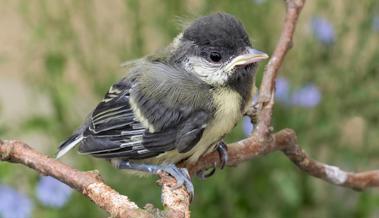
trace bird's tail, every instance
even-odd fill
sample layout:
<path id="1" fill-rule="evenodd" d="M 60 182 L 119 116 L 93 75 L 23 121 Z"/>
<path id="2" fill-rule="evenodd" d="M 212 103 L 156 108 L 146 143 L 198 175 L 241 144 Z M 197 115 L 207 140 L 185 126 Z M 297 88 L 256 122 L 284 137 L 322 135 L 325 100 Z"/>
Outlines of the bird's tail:
<path id="1" fill-rule="evenodd" d="M 78 133 L 71 136 L 58 147 L 58 152 L 56 156 L 57 159 L 61 157 L 74 147 L 83 139 L 83 135 L 80 133 Z"/>

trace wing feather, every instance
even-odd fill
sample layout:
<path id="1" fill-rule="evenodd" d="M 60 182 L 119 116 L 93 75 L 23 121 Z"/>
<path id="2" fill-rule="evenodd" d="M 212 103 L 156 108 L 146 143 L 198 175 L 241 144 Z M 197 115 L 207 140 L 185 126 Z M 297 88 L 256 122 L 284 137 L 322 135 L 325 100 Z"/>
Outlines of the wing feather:
<path id="1" fill-rule="evenodd" d="M 198 142 L 210 117 L 210 113 L 205 110 L 194 107 L 192 105 L 174 104 L 167 104 L 167 102 L 157 99 L 153 99 L 151 95 L 144 94 L 136 79 L 124 79 L 112 86 L 106 94 L 103 100 L 95 109 L 90 116 L 87 128 L 83 132 L 83 139 L 79 148 L 79 151 L 84 154 L 90 154 L 96 157 L 107 158 L 140 159 L 156 156 L 164 152 L 176 149 L 180 152 L 187 152 Z M 141 121 L 146 121 L 153 126 L 154 132 L 150 130 L 146 123 Z M 137 114 L 134 111 L 136 106 L 139 110 Z"/>

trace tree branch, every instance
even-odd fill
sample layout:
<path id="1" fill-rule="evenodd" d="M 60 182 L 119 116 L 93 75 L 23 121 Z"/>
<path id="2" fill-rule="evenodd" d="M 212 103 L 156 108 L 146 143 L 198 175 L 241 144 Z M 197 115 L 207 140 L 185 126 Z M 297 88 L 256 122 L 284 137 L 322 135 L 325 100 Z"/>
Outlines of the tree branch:
<path id="1" fill-rule="evenodd" d="M 356 173 L 344 171 L 335 166 L 325 164 L 311 159 L 299 145 L 298 146 L 296 133 L 291 129 L 284 129 L 272 135 L 271 143 L 267 144 L 263 144 L 254 136 L 228 145 L 229 151 L 228 149 L 229 159 L 227 165 L 232 166 L 238 165 L 239 163 L 269 154 L 275 151 L 281 151 L 302 171 L 312 176 L 333 184 L 350 188 L 356 190 L 360 190 L 371 187 L 379 187 L 379 170 L 376 170 Z M 220 162 L 217 152 L 213 152 L 204 156 L 194 165 L 189 165 L 188 168 L 191 173 L 194 173 L 202 169 L 206 169 L 215 165 L 219 166 Z"/>
<path id="2" fill-rule="evenodd" d="M 128 199 L 128 197 L 121 195 L 117 192 L 105 184 L 97 172 L 81 172 L 72 168 L 65 164 L 49 157 L 36 151 L 26 144 L 20 141 L 0 141 L 0 160 L 9 162 L 22 164 L 44 175 L 52 176 L 61 181 L 69 185 L 83 194 L 93 201 L 100 207 L 111 214 L 112 217 L 141 217 L 143 218 L 152 217 L 152 215 L 141 209 L 133 202 Z"/>
<path id="3" fill-rule="evenodd" d="M 176 186 L 176 180 L 172 177 L 167 174 L 168 173 L 163 173 L 159 175 L 161 178 L 159 182 L 162 187 L 162 193 L 161 198 L 164 208 L 166 208 L 166 216 L 175 218 L 178 217 L 189 218 L 190 216 L 190 212 L 189 208 L 190 204 L 190 196 L 189 194 L 183 186 L 179 188 L 175 189 L 172 188 Z"/>
<path id="4" fill-rule="evenodd" d="M 297 138 L 295 132 L 292 130 L 286 129 L 278 133 L 284 132 L 283 131 L 288 132 L 284 135 L 286 136 L 282 135 L 283 144 L 277 146 L 299 169 L 312 176 L 323 180 L 332 184 L 346 187 L 351 188 L 355 190 L 362 190 L 366 188 L 373 187 L 379 187 L 379 170 L 368 171 L 364 172 L 358 172 L 358 173 L 343 171 L 338 167 L 329 165 L 310 159 L 303 149 L 297 144 Z"/>

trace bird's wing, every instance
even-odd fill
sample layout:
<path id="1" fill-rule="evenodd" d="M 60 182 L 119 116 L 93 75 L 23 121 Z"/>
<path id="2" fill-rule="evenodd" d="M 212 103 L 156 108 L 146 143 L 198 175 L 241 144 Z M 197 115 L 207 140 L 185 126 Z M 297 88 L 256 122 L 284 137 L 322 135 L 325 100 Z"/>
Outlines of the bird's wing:
<path id="1" fill-rule="evenodd" d="M 198 142 L 210 117 L 210 113 L 205 110 L 182 105 L 174 106 L 175 104 L 168 105 L 159 99 L 155 99 L 147 95 L 140 90 L 137 82 L 132 80 L 124 79 L 111 87 L 100 104 L 95 109 L 91 115 L 88 122 L 88 127 L 84 130 L 79 152 L 87 154 L 91 154 L 98 157 L 109 158 L 118 157 L 128 159 L 141 159 L 155 156 L 163 152 L 176 149 L 180 152 L 187 152 Z"/>

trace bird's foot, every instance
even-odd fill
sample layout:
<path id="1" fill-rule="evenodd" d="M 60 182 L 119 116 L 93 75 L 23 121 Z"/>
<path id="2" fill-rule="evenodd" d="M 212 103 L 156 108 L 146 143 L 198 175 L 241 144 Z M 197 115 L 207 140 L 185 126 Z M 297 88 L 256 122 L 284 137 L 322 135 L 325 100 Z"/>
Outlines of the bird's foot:
<path id="1" fill-rule="evenodd" d="M 216 149 L 219 155 L 220 159 L 220 169 L 223 169 L 225 166 L 228 160 L 227 145 L 222 141 L 221 141 L 216 145 Z M 197 176 L 201 179 L 205 179 L 211 176 L 215 173 L 216 169 L 216 163 L 214 163 L 213 167 L 210 168 L 205 170 L 201 170 L 196 173 Z"/>
<path id="2" fill-rule="evenodd" d="M 187 190 L 190 195 L 191 200 L 193 199 L 194 195 L 194 188 L 190 178 L 190 176 L 186 168 L 181 168 L 175 167 L 177 166 L 173 164 L 163 165 L 155 165 L 151 164 L 135 163 L 127 161 L 119 160 L 112 160 L 112 164 L 117 168 L 122 169 L 127 169 L 140 171 L 149 173 L 154 174 L 158 174 L 162 172 L 166 172 L 167 173 L 176 179 L 176 185 L 172 189 L 176 189 L 180 187 L 180 186 L 184 186 Z"/>
<path id="3" fill-rule="evenodd" d="M 257 124 L 258 120 L 258 110 L 259 110 L 258 106 L 259 106 L 258 102 L 255 103 L 251 106 L 246 114 L 247 115 L 251 118 L 251 121 L 253 125 Z"/>
<path id="4" fill-rule="evenodd" d="M 180 186 L 184 186 L 187 190 L 187 191 L 190 195 L 190 199 L 192 200 L 194 196 L 194 188 L 189 174 L 187 169 L 183 168 L 179 168 L 175 166 L 177 165 L 171 164 L 162 166 L 160 167 L 162 168 L 158 170 L 158 173 L 162 172 L 166 172 L 167 173 L 176 179 L 176 185 L 171 189 L 176 189 L 182 187 Z"/>

